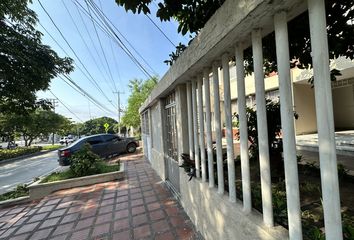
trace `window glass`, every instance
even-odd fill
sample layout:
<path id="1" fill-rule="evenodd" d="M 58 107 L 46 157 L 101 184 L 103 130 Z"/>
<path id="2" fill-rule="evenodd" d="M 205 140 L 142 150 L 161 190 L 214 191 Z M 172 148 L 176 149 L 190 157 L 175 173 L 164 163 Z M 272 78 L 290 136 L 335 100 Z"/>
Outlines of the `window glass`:
<path id="1" fill-rule="evenodd" d="M 102 136 L 104 141 L 106 142 L 115 141 L 113 140 L 118 140 L 118 136 L 112 135 L 104 135 Z"/>
<path id="2" fill-rule="evenodd" d="M 95 136 L 97 137 L 94 137 L 87 139 L 87 143 L 90 143 L 88 144 L 93 145 L 98 144 L 103 142 L 102 138 L 99 136 Z"/>

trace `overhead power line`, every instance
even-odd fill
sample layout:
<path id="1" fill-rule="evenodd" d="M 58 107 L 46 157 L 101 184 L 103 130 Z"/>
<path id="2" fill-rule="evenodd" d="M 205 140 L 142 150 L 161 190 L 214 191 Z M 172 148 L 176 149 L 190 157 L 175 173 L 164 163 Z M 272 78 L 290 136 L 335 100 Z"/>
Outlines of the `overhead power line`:
<path id="1" fill-rule="evenodd" d="M 83 122 L 81 118 L 77 116 L 77 114 L 75 113 L 70 109 L 69 108 L 66 104 L 62 103 L 64 102 L 62 101 L 50 90 L 49 90 L 51 93 L 63 106 L 72 114 L 81 122 Z"/>
<path id="2" fill-rule="evenodd" d="M 75 51 L 65 37 L 50 15 L 46 9 L 45 9 L 40 0 L 38 0 L 39 3 L 41 7 L 49 18 L 52 23 L 59 33 L 64 40 L 75 56 L 90 77 L 91 78 L 88 78 L 92 83 L 101 93 L 114 108 L 116 108 L 116 107 L 103 91 L 87 69 L 85 65 L 81 60 Z"/>
<path id="3" fill-rule="evenodd" d="M 70 55 L 66 52 L 66 51 L 56 40 L 48 31 L 39 21 L 40 26 L 45 30 L 45 31 L 52 39 L 64 53 L 68 56 Z M 86 96 L 88 96 L 88 93 L 81 88 L 78 84 L 73 81 L 74 84 L 85 92 L 83 95 Z M 78 65 L 74 63 L 82 73 L 85 77 L 87 77 L 83 71 Z M 96 100 L 95 100 L 99 106 L 103 106 L 104 106 L 104 105 Z M 65 81 L 60 75 L 59 78 L 60 78 Z M 107 110 L 104 110 L 104 111 L 108 111 Z M 76 90 L 75 87 L 74 90 Z M 111 111 L 112 110 L 108 110 L 109 111 Z M 66 78 L 68 77 L 67 75 Z M 72 87 L 71 84 L 70 86 Z M 79 93 L 81 93 L 80 91 Z M 101 108 L 103 107 L 99 107 Z"/>
<path id="4" fill-rule="evenodd" d="M 107 25 L 112 32 L 116 35 L 115 31 L 123 38 L 132 49 L 141 59 L 153 73 L 153 74 L 157 75 L 156 71 L 155 71 L 140 53 L 134 47 L 130 42 L 119 30 L 114 24 L 107 16 L 97 5 L 94 1 L 90 0 L 87 1 L 90 1 L 92 5 L 97 11 L 101 17 L 101 18 L 105 24 L 106 25 Z M 123 41 L 122 42 L 118 36 L 117 36 L 122 43 L 123 43 L 124 47 L 126 47 Z M 112 28 L 113 26 L 113 30 Z"/>
<path id="5" fill-rule="evenodd" d="M 106 106 L 102 104 L 98 101 L 96 99 L 83 89 L 70 78 L 69 76 L 65 75 L 64 74 L 64 78 L 68 80 L 78 91 L 80 93 L 88 98 L 93 103 L 102 110 L 110 113 L 114 114 L 114 112 L 106 107 Z M 67 82 L 66 80 L 63 81 Z M 60 78 L 62 78 L 61 75 Z"/>
<path id="6" fill-rule="evenodd" d="M 82 16 L 81 12 L 76 5 L 75 3 L 75 6 L 81 21 L 89 38 L 92 45 L 97 55 L 101 65 L 104 69 L 108 77 L 108 73 L 107 70 L 104 66 L 102 59 L 97 49 L 90 32 L 87 27 L 85 22 Z"/>
<path id="7" fill-rule="evenodd" d="M 153 24 L 163 35 L 172 45 L 173 47 L 177 47 L 176 46 L 172 41 L 162 30 L 151 18 L 149 15 L 145 15 Z"/>
<path id="8" fill-rule="evenodd" d="M 106 20 L 97 20 L 91 15 L 88 12 L 77 0 L 75 0 L 75 4 L 76 4 L 78 8 L 80 8 L 83 13 L 87 16 L 93 19 L 93 20 L 100 29 L 116 43 L 118 44 L 118 45 L 127 55 L 143 72 L 148 78 L 152 78 L 152 76 L 145 68 L 135 57 L 120 38 L 115 32 L 112 28 L 112 27 L 103 22 L 103 23 L 101 22 Z"/>
<path id="9" fill-rule="evenodd" d="M 88 46 L 88 45 L 85 40 L 85 39 L 82 35 L 73 17 L 65 3 L 64 0 L 61 0 L 66 10 L 70 17 L 70 18 L 74 25 L 76 29 L 88 52 L 90 56 L 94 62 L 97 68 L 103 77 L 108 86 L 110 85 L 107 78 L 106 77 L 105 73 L 104 75 L 103 73 L 97 62 L 95 57 L 94 57 L 92 52 Z M 107 75 L 108 75 L 107 71 L 106 70 L 103 66 Z M 102 66 L 104 64 L 101 62 Z M 84 22 L 85 27 L 86 29 L 86 26 Z"/>
<path id="10" fill-rule="evenodd" d="M 112 73 L 108 63 L 107 58 L 102 46 L 101 40 L 99 36 L 97 31 L 96 26 L 93 21 L 91 17 L 91 21 L 95 31 L 96 36 L 98 40 L 100 48 L 102 53 L 107 66 L 110 78 L 113 84 L 114 89 L 117 91 L 117 88 L 115 83 L 113 79 Z M 87 2 L 88 1 L 85 1 L 90 15 L 91 15 L 90 8 Z"/>
<path id="11" fill-rule="evenodd" d="M 145 68 L 135 57 L 131 52 L 125 45 L 124 43 L 111 28 L 112 27 L 108 26 L 105 22 L 102 22 L 102 18 L 98 17 L 98 19 L 93 18 L 93 16 L 77 1 L 75 1 L 81 8 L 88 17 L 92 19 L 107 36 L 114 40 L 118 45 L 127 55 L 133 62 L 137 67 L 141 69 L 144 74 L 149 78 L 151 78 L 152 77 L 148 71 Z M 97 14 L 95 11 L 95 15 L 97 16 Z"/>
<path id="12" fill-rule="evenodd" d="M 82 95 L 94 104 L 103 111 L 113 114 L 115 113 L 111 111 L 111 110 L 105 107 L 105 106 L 95 99 L 88 93 L 83 89 L 68 76 L 66 75 L 62 75 L 67 79 L 65 79 L 60 75 L 57 76 L 61 79 L 68 85 L 76 91 Z M 17 56 L 26 62 L 29 61 L 28 57 L 22 53 L 20 50 L 19 54 L 22 54 Z M 53 39 L 64 52 L 67 56 L 68 55 L 66 52 L 57 41 L 53 38 Z M 50 34 L 43 26 L 40 22 L 39 23 L 46 32 Z M 9 24 L 13 24 L 11 23 L 9 22 Z M 13 47 L 11 48 L 15 50 Z"/>

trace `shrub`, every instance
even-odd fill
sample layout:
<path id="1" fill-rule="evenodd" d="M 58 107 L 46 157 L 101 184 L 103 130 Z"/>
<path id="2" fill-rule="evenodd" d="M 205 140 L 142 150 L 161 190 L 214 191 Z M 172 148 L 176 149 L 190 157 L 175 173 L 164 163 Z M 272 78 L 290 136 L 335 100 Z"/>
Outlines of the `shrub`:
<path id="1" fill-rule="evenodd" d="M 7 159 L 14 158 L 25 155 L 38 152 L 42 150 L 42 147 L 38 146 L 34 146 L 36 147 L 18 147 L 14 149 L 0 149 L 0 161 L 3 160 Z"/>
<path id="2" fill-rule="evenodd" d="M 87 142 L 82 148 L 71 157 L 71 163 L 70 168 L 74 175 L 77 177 L 85 176 L 90 174 L 90 172 L 94 171 L 94 169 L 101 161 L 100 157 L 94 153 L 92 152 L 91 147 Z"/>
<path id="3" fill-rule="evenodd" d="M 17 185 L 16 189 L 12 191 L 5 193 L 1 195 L 0 196 L 0 201 L 4 201 L 9 199 L 13 199 L 29 195 L 29 191 L 28 186 L 24 184 L 25 185 Z"/>
<path id="4" fill-rule="evenodd" d="M 266 114 L 267 118 L 268 136 L 269 147 L 270 153 L 274 153 L 277 154 L 283 151 L 282 146 L 282 142 L 278 140 L 281 136 L 281 128 L 280 105 L 280 101 L 273 101 L 270 99 L 265 99 L 266 103 Z M 258 142 L 257 119 L 257 111 L 253 108 L 247 107 L 246 111 L 248 132 L 248 139 L 250 143 L 251 143 L 249 147 L 251 158 L 255 158 L 258 157 Z M 239 114 L 234 113 L 233 117 L 238 121 L 234 124 L 237 126 L 239 125 Z M 294 118 L 298 120 L 298 114 L 294 111 Z M 240 136 L 238 131 L 237 137 L 239 141 Z"/>
<path id="5" fill-rule="evenodd" d="M 62 145 L 47 145 L 42 147 L 43 150 L 47 150 L 51 151 L 52 150 L 56 150 L 62 147 Z"/>

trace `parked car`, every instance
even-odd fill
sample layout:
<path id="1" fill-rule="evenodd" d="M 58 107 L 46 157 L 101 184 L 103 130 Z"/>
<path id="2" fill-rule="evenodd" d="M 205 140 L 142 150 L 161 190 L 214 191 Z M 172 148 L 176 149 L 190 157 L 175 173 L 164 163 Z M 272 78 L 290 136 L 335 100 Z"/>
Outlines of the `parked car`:
<path id="1" fill-rule="evenodd" d="M 62 137 L 59 142 L 61 144 L 70 144 L 74 142 L 74 139 L 73 138 L 68 136 L 69 137 Z"/>
<path id="2" fill-rule="evenodd" d="M 114 134 L 99 134 L 95 135 L 87 136 L 77 140 L 69 146 L 62 149 L 58 150 L 59 160 L 59 164 L 63 166 L 70 165 L 70 158 L 72 154 L 78 151 L 85 143 L 89 143 L 92 147 L 92 151 L 98 155 L 102 158 L 106 158 L 110 156 L 115 154 L 128 153 L 134 153 L 139 145 L 138 141 L 133 138 L 126 138 L 120 137 Z"/>

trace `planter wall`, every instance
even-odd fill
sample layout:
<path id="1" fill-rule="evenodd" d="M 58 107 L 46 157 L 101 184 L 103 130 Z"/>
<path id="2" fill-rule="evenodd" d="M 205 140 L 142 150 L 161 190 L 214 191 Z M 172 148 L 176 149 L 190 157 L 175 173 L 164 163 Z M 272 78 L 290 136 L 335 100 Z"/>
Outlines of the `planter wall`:
<path id="1" fill-rule="evenodd" d="M 34 183 L 29 186 L 29 191 L 30 199 L 33 200 L 40 199 L 48 195 L 53 192 L 64 189 L 85 186 L 104 182 L 113 181 L 119 179 L 123 179 L 125 176 L 125 164 L 121 162 L 121 166 L 119 171 L 109 173 L 101 174 L 94 175 L 71 179 L 64 180 L 55 182 L 45 183 L 40 183 L 40 180 Z"/>

